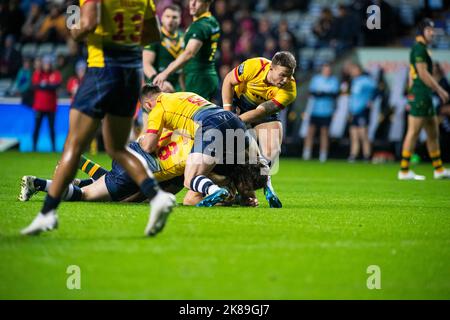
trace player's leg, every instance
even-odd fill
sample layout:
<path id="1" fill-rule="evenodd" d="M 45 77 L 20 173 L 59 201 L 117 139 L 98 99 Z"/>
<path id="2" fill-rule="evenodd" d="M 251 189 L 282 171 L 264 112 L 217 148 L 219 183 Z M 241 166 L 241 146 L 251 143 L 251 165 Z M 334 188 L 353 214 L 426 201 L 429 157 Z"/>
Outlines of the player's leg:
<path id="1" fill-rule="evenodd" d="M 194 192 L 200 193 L 205 197 L 202 201 L 198 203 L 198 206 L 203 206 L 208 207 L 213 206 L 219 202 L 223 201 L 229 194 L 227 190 L 217 185 L 209 178 L 206 176 L 212 171 L 216 164 L 216 160 L 214 157 L 198 152 L 194 152 L 188 155 L 184 176 L 184 186 Z"/>
<path id="2" fill-rule="evenodd" d="M 46 115 L 48 120 L 50 136 L 52 145 L 52 151 L 56 152 L 56 147 L 55 128 L 55 118 L 56 112 L 47 112 Z"/>
<path id="3" fill-rule="evenodd" d="M 313 147 L 313 142 L 316 129 L 316 125 L 312 123 L 310 123 L 308 129 L 307 134 L 304 141 L 303 153 L 302 158 L 303 156 L 303 160 L 310 160 L 311 158 L 312 151 Z"/>
<path id="4" fill-rule="evenodd" d="M 328 126 L 322 126 L 320 129 L 320 154 L 319 158 L 320 162 L 324 162 L 326 161 L 328 157 L 329 143 L 329 133 Z"/>
<path id="5" fill-rule="evenodd" d="M 43 117 L 43 112 L 37 111 L 35 113 L 35 124 L 33 134 L 33 151 L 36 151 L 37 149 L 37 143 L 39 135 L 39 133 Z"/>
<path id="6" fill-rule="evenodd" d="M 51 185 L 53 181 L 33 176 L 23 176 L 21 180 L 21 190 L 18 199 L 23 202 L 31 199 L 33 195 L 39 192 L 48 192 Z M 80 201 L 82 197 L 82 191 L 80 186 L 71 182 L 60 198 L 65 201 Z"/>
<path id="7" fill-rule="evenodd" d="M 441 152 L 439 142 L 439 133 L 438 120 L 436 115 L 431 117 L 426 117 L 424 120 L 424 128 L 426 132 L 427 136 L 427 147 L 434 169 L 434 179 L 446 179 L 450 178 L 450 171 L 446 170 L 443 166 L 441 158 Z"/>
<path id="8" fill-rule="evenodd" d="M 398 173 L 398 179 L 403 180 L 423 180 L 426 178 L 424 176 L 416 175 L 410 168 L 410 159 L 414 151 L 417 140 L 419 136 L 421 130 L 424 125 L 424 117 L 418 117 L 410 115 L 408 117 L 408 125 L 407 132 L 404 139 L 402 149 L 402 157 L 400 166 L 400 170 Z"/>
<path id="9" fill-rule="evenodd" d="M 279 164 L 279 157 L 281 150 L 282 135 L 283 135 L 282 125 L 280 121 L 272 121 L 259 124 L 255 128 L 258 141 L 262 154 L 270 163 L 271 170 L 271 174 L 275 173 Z M 271 175 L 268 175 L 267 184 L 264 189 L 264 193 L 271 208 L 281 208 L 282 204 L 275 192 L 271 180 Z"/>
<path id="10" fill-rule="evenodd" d="M 132 117 L 123 117 L 106 114 L 103 124 L 103 134 L 106 150 L 113 160 L 117 161 L 121 165 L 140 188 L 141 192 L 150 200 L 151 205 L 151 209 L 149 221 L 145 231 L 146 235 L 154 235 L 163 229 L 169 214 L 175 205 L 175 197 L 171 194 L 165 192 L 160 189 L 157 182 L 154 178 L 146 163 L 137 153 L 126 147 L 126 145 L 131 127 Z"/>
<path id="11" fill-rule="evenodd" d="M 203 196 L 201 193 L 192 191 L 193 190 L 188 190 L 183 200 L 183 205 L 188 206 L 194 206 L 196 205 L 203 200 Z"/>
<path id="12" fill-rule="evenodd" d="M 40 212 L 33 222 L 26 228 L 22 230 L 22 234 L 36 234 L 46 230 L 51 230 L 57 226 L 57 221 L 56 210 L 61 200 L 63 194 L 74 177 L 76 173 L 81 154 L 93 137 L 99 124 L 100 120 L 89 116 L 72 107 L 69 117 L 69 131 L 62 156 L 54 175 L 52 183 L 50 186 L 42 208 Z"/>
<path id="13" fill-rule="evenodd" d="M 364 160 L 368 161 L 370 159 L 371 151 L 371 144 L 368 135 L 368 128 L 367 126 L 363 126 L 359 128 L 359 138 L 361 142 L 362 146 Z"/>
<path id="14" fill-rule="evenodd" d="M 93 161 L 82 155 L 80 161 L 78 169 L 89 175 L 93 180 L 97 180 L 108 172 L 109 171 L 105 169 L 98 164 Z"/>
<path id="15" fill-rule="evenodd" d="M 348 160 L 350 162 L 354 162 L 357 158 L 359 155 L 360 151 L 360 147 L 358 135 L 358 128 L 356 125 L 352 125 L 349 130 L 350 136 L 350 154 Z"/>

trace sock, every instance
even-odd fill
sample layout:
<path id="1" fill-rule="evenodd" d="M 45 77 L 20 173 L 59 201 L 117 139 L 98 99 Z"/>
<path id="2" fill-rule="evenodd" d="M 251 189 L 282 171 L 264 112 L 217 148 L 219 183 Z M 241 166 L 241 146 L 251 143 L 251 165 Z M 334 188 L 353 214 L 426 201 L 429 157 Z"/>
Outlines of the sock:
<path id="1" fill-rule="evenodd" d="M 441 155 L 439 150 L 435 151 L 433 151 L 429 153 L 430 159 L 431 157 L 433 168 L 434 166 L 435 171 L 440 172 L 442 172 L 444 169 L 442 164 Z"/>
<path id="2" fill-rule="evenodd" d="M 400 166 L 401 168 L 401 172 L 406 173 L 409 171 L 409 167 L 411 156 L 411 152 L 407 151 L 408 150 L 403 150 L 402 153 L 402 158 Z"/>
<path id="3" fill-rule="evenodd" d="M 304 160 L 309 160 L 311 157 L 311 149 L 305 148 L 304 148 L 303 152 L 303 156 L 302 156 Z"/>
<path id="4" fill-rule="evenodd" d="M 39 191 L 43 191 L 47 192 L 52 182 L 52 180 L 48 180 L 39 178 L 36 178 L 33 183 L 35 188 Z"/>
<path id="5" fill-rule="evenodd" d="M 72 184 L 70 184 L 62 196 L 63 200 L 68 201 L 80 201 L 82 197 L 82 193 L 81 188 Z"/>
<path id="6" fill-rule="evenodd" d="M 95 180 L 97 180 L 102 176 L 108 172 L 108 171 L 103 168 L 99 165 L 92 161 L 92 160 L 88 159 L 82 155 L 80 160 L 79 167 L 80 170 L 86 173 Z"/>
<path id="7" fill-rule="evenodd" d="M 159 190 L 159 187 L 155 179 L 151 178 L 146 178 L 142 183 L 140 187 L 141 192 L 150 200 L 152 200 L 155 196 Z"/>
<path id="8" fill-rule="evenodd" d="M 197 176 L 192 179 L 190 187 L 193 191 L 201 193 L 205 196 L 213 193 L 220 189 L 220 187 L 214 184 L 210 179 L 205 176 L 201 175 Z"/>
<path id="9" fill-rule="evenodd" d="M 269 189 L 273 190 L 273 188 L 271 180 L 271 176 L 269 175 L 267 178 L 267 184 L 266 184 L 268 188 L 271 188 Z"/>
<path id="10" fill-rule="evenodd" d="M 58 206 L 61 200 L 60 198 L 54 198 L 48 194 L 47 195 L 44 201 L 44 203 L 41 212 L 41 213 L 45 215 L 46 214 L 52 210 L 56 209 Z"/>
<path id="11" fill-rule="evenodd" d="M 92 178 L 88 179 L 83 179 L 79 181 L 78 186 L 78 187 L 82 188 L 91 184 L 96 180 Z"/>

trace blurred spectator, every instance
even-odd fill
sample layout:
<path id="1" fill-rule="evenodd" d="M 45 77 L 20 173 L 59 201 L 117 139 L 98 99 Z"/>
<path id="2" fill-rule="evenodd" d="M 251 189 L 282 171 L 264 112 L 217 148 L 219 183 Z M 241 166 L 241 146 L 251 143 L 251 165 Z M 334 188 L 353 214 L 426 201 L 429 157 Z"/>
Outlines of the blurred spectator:
<path id="1" fill-rule="evenodd" d="M 8 35 L 5 40 L 4 48 L 0 52 L 0 78 L 14 78 L 20 68 L 22 63 L 22 59 L 21 54 L 15 47 L 15 40 L 13 35 Z"/>
<path id="2" fill-rule="evenodd" d="M 62 54 L 57 55 L 56 64 L 56 69 L 60 71 L 61 77 L 61 87 L 64 89 L 70 77 L 74 76 L 75 65 L 76 67 L 76 62 L 70 63 L 67 62 L 67 58 Z"/>
<path id="3" fill-rule="evenodd" d="M 11 34 L 17 39 L 19 39 L 21 35 L 21 29 L 25 19 L 24 15 L 22 11 L 19 6 L 19 0 L 11 0 L 7 1 L 3 0 L 0 5 L 0 26 L 2 35 L 7 35 Z"/>
<path id="4" fill-rule="evenodd" d="M 297 49 L 295 46 L 295 40 L 294 40 L 292 35 L 291 34 L 286 32 L 279 35 L 278 48 L 281 51 L 287 51 L 292 53 L 298 62 L 298 58 Z"/>
<path id="5" fill-rule="evenodd" d="M 343 52 L 352 47 L 355 43 L 356 37 L 360 32 L 361 26 L 359 22 L 360 21 L 356 21 L 355 17 L 351 15 L 345 5 L 340 4 L 338 8 L 338 15 L 334 21 L 333 28 L 333 34 L 331 44 L 336 50 L 336 52 L 338 55 Z"/>
<path id="6" fill-rule="evenodd" d="M 79 61 L 76 65 L 75 69 L 76 75 L 69 78 L 66 89 L 71 99 L 73 99 L 85 74 L 86 72 L 86 63 L 83 61 Z"/>
<path id="7" fill-rule="evenodd" d="M 265 57 L 273 57 L 273 56 L 278 50 L 277 41 L 272 37 L 266 39 L 264 49 L 262 56 Z"/>
<path id="8" fill-rule="evenodd" d="M 37 39 L 44 42 L 60 43 L 65 42 L 68 36 L 68 30 L 66 26 L 65 16 L 61 14 L 59 5 L 53 4 L 50 7 L 50 12 L 45 18 L 37 35 Z"/>
<path id="9" fill-rule="evenodd" d="M 230 39 L 226 38 L 221 41 L 220 46 L 221 46 L 220 53 L 220 64 L 223 65 L 231 65 L 234 57 L 233 52 L 233 46 Z"/>
<path id="10" fill-rule="evenodd" d="M 33 150 L 36 151 L 37 144 L 41 123 L 44 116 L 48 119 L 49 123 L 51 140 L 53 151 L 55 151 L 55 116 L 57 105 L 57 89 L 61 83 L 61 75 L 58 70 L 53 70 L 53 57 L 49 56 L 45 56 L 42 60 L 42 70 L 35 70 L 32 77 L 32 83 L 35 91 L 34 96 L 33 109 L 35 112 L 35 126 L 33 136 Z"/>
<path id="11" fill-rule="evenodd" d="M 318 40 L 317 47 L 324 47 L 328 46 L 333 34 L 333 30 L 332 29 L 334 25 L 334 17 L 330 8 L 328 7 L 324 7 L 321 12 L 319 18 L 313 27 L 312 31 L 316 36 Z"/>
<path id="12" fill-rule="evenodd" d="M 320 130 L 320 154 L 319 158 L 321 162 L 325 162 L 328 158 L 329 140 L 329 130 L 328 130 L 335 107 L 336 99 L 339 93 L 339 82 L 337 77 L 333 76 L 330 64 L 324 64 L 321 69 L 321 73 L 316 75 L 312 78 L 309 90 L 310 90 L 310 94 L 313 98 L 312 105 L 310 123 L 304 145 L 303 154 L 303 159 L 308 160 L 311 158 L 315 133 L 318 127 Z"/>
<path id="13" fill-rule="evenodd" d="M 23 104 L 31 107 L 33 100 L 32 81 L 31 83 L 32 73 L 32 60 L 29 58 L 23 58 L 23 64 L 21 68 L 17 74 L 15 81 L 10 93 L 12 95 L 19 95 L 21 98 Z"/>
<path id="14" fill-rule="evenodd" d="M 289 25 L 287 21 L 283 19 L 279 22 L 278 27 L 276 30 L 275 35 L 276 38 L 279 39 L 287 34 L 289 35 L 292 41 L 294 48 L 298 48 L 297 47 L 296 39 L 294 33 L 290 30 Z"/>
<path id="15" fill-rule="evenodd" d="M 25 23 L 22 28 L 22 42 L 33 42 L 37 40 L 37 34 L 41 27 L 44 20 L 44 14 L 43 14 L 40 6 L 36 3 L 32 3 L 27 17 Z"/>
<path id="16" fill-rule="evenodd" d="M 236 43 L 235 50 L 235 55 L 242 61 L 247 59 L 253 56 L 252 47 L 252 40 L 253 36 L 250 30 L 245 30 L 241 35 L 239 38 Z"/>
<path id="17" fill-rule="evenodd" d="M 214 1 L 213 12 L 213 14 L 220 23 L 221 23 L 225 20 L 229 19 L 233 19 L 233 17 L 232 13 L 228 10 L 227 6 L 227 2 L 224 0 L 217 0 L 219 1 Z"/>
<path id="18" fill-rule="evenodd" d="M 351 151 L 350 151 L 349 162 L 354 162 L 359 157 L 360 151 L 360 145 L 362 145 L 364 161 L 368 161 L 370 159 L 371 151 L 371 144 L 368 137 L 368 130 L 370 110 L 371 109 L 377 86 L 376 82 L 368 75 L 363 73 L 361 67 L 357 64 L 351 64 L 349 70 L 352 78 L 350 92 L 349 110 L 352 118 L 350 128 Z"/>
<path id="19" fill-rule="evenodd" d="M 268 18 L 267 17 L 263 17 L 259 20 L 258 24 L 258 28 L 253 41 L 253 45 L 256 55 L 261 56 L 263 55 L 265 44 L 266 39 L 269 38 L 273 37 L 273 35 L 271 31 L 271 24 Z"/>
<path id="20" fill-rule="evenodd" d="M 233 20 L 225 20 L 222 24 L 222 31 L 221 40 L 226 39 L 230 39 L 233 45 L 233 47 L 236 41 L 237 37 L 237 36 L 234 23 Z"/>
<path id="21" fill-rule="evenodd" d="M 450 161 L 450 101 L 444 104 L 437 94 L 435 94 L 435 98 L 439 100 L 438 113 L 442 121 L 440 123 L 440 133 L 441 155 L 443 161 Z M 439 84 L 446 92 L 450 94 L 450 85 L 445 75 L 444 71 L 439 63 L 433 63 L 433 76 Z"/>

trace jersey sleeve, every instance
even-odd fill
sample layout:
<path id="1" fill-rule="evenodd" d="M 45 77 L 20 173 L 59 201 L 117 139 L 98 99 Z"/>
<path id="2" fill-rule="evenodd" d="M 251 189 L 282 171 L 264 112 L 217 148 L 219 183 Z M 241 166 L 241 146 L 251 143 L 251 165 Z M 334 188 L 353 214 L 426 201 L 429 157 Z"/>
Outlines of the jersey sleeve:
<path id="1" fill-rule="evenodd" d="M 263 71 L 263 70 L 268 67 L 269 63 L 263 59 L 259 58 L 253 58 L 245 61 L 238 66 L 234 68 L 233 72 L 235 80 L 239 83 L 249 81 L 253 79 L 257 76 L 259 72 Z"/>
<path id="2" fill-rule="evenodd" d="M 421 46 L 416 46 L 416 47 L 413 51 L 412 55 L 413 55 L 412 59 L 414 64 L 417 63 L 425 63 L 427 58 L 427 53 L 425 48 Z"/>
<path id="3" fill-rule="evenodd" d="M 286 88 L 284 88 L 280 89 L 272 99 L 273 102 L 281 109 L 283 109 L 295 101 L 297 95 L 296 84 L 295 80 L 291 80 L 286 86 Z"/>
<path id="4" fill-rule="evenodd" d="M 164 109 L 160 103 L 153 108 L 149 114 L 148 119 L 148 123 L 146 133 L 151 133 L 160 135 L 162 132 L 164 126 L 163 125 Z"/>
<path id="5" fill-rule="evenodd" d="M 199 22 L 195 23 L 193 23 L 189 28 L 185 35 L 185 38 L 192 39 L 196 39 L 204 42 L 210 39 L 210 33 L 208 27 Z M 187 45 L 187 44 L 188 43 L 184 44 Z"/>
<path id="6" fill-rule="evenodd" d="M 158 43 L 156 42 L 152 43 L 151 43 L 147 45 L 143 48 L 144 50 L 149 51 L 157 52 L 157 47 Z"/>

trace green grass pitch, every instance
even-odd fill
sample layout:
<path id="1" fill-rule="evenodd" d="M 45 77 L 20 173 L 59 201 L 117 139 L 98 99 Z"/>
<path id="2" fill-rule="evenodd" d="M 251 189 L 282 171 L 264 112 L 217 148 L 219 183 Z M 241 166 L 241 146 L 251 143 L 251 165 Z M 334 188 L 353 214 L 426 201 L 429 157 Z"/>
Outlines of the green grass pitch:
<path id="1" fill-rule="evenodd" d="M 23 237 L 17 233 L 30 222 L 42 205 L 43 195 L 39 194 L 26 204 L 16 200 L 21 176 L 27 174 L 50 177 L 59 154 L 24 154 L 9 152 L 0 154 L 0 299 L 284 299 L 450 299 L 450 181 L 433 181 L 430 163 L 415 167 L 416 172 L 427 175 L 425 182 L 396 181 L 398 164 L 378 165 L 332 161 L 325 164 L 283 159 L 278 173 L 273 180 L 284 205 L 283 209 L 270 209 L 259 192 L 260 208 L 205 208 L 177 207 L 163 232 L 155 238 L 144 238 L 143 233 L 148 216 L 148 206 L 144 204 L 98 203 L 63 203 L 59 210 L 60 226 L 58 230 L 36 237 Z M 66 286 L 68 265 L 78 265 L 81 271 L 81 290 L 69 290 Z M 367 267 L 375 264 L 381 269 L 381 289 L 369 290 L 367 286 Z M 110 161 L 104 154 L 93 158 L 109 168 Z M 180 203 L 184 192 L 176 197 Z"/>

